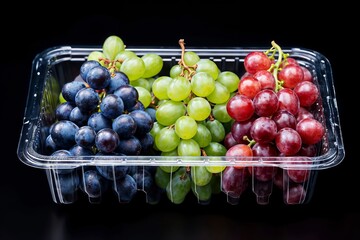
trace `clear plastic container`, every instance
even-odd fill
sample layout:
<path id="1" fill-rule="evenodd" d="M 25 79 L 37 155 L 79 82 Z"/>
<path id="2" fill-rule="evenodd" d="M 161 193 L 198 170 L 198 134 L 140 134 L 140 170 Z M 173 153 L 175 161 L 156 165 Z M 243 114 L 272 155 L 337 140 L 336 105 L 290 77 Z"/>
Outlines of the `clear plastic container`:
<path id="1" fill-rule="evenodd" d="M 54 202 L 64 204 L 73 203 L 79 199 L 87 199 L 92 203 L 101 203 L 106 198 L 113 198 L 121 203 L 130 201 L 118 189 L 119 183 L 112 177 L 116 177 L 117 169 L 126 166 L 131 169 L 132 174 L 137 173 L 143 177 L 148 170 L 154 175 L 159 166 L 185 167 L 190 168 L 194 166 L 243 166 L 241 179 L 236 180 L 240 190 L 236 192 L 227 192 L 222 189 L 223 172 L 216 175 L 217 183 L 215 183 L 211 195 L 224 195 L 224 201 L 230 204 L 238 204 L 242 198 L 252 196 L 258 204 L 269 204 L 273 199 L 277 201 L 281 200 L 286 204 L 303 204 L 309 202 L 311 199 L 318 171 L 337 166 L 343 160 L 345 155 L 331 65 L 326 57 L 319 53 L 308 49 L 293 48 L 282 50 L 311 71 L 313 77 L 321 92 L 321 97 L 317 103 L 313 113 L 316 119 L 320 120 L 326 127 L 326 133 L 322 141 L 318 145 L 318 155 L 314 157 L 254 157 L 250 158 L 204 157 L 173 157 L 151 156 L 87 156 L 55 157 L 44 154 L 44 143 L 50 126 L 55 120 L 55 109 L 59 101 L 59 94 L 63 85 L 72 80 L 78 75 L 81 64 L 86 61 L 89 53 L 96 50 L 101 51 L 100 47 L 85 47 L 61 46 L 47 49 L 36 56 L 33 61 L 30 84 L 23 122 L 17 153 L 20 160 L 28 166 L 45 170 L 47 175 L 50 189 Z M 187 51 L 194 51 L 202 58 L 208 58 L 214 61 L 222 71 L 229 70 L 241 76 L 244 72 L 243 62 L 246 55 L 253 50 L 264 51 L 268 49 L 254 48 L 225 48 L 221 49 L 201 48 L 188 48 Z M 159 75 L 169 75 L 170 68 L 180 60 L 181 54 L 181 48 L 153 48 L 127 47 L 140 56 L 151 52 L 159 54 L 164 59 L 164 67 Z M 85 171 L 105 167 L 112 176 L 101 185 L 100 194 L 92 194 L 85 183 Z M 171 200 L 160 196 L 166 195 L 166 190 L 162 188 L 154 189 L 147 188 L 144 178 L 140 178 L 143 182 L 137 183 L 137 191 L 145 193 L 144 201 L 153 204 Z M 301 170 L 306 171 L 306 179 L 297 183 L 293 182 L 286 173 L 290 170 Z M 255 175 L 265 169 L 273 173 L 272 178 L 268 181 L 259 180 Z M 204 199 L 196 188 L 188 194 L 193 194 L 200 204 L 208 204 L 212 197 Z M 169 181 L 172 181 L 172 174 L 168 172 Z M 290 164 L 289 158 L 295 163 Z"/>

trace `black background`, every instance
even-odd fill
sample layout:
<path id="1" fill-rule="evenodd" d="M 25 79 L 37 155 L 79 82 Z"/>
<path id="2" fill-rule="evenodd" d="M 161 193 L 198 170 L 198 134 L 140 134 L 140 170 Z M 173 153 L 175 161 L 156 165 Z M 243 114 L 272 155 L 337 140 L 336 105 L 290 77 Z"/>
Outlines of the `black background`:
<path id="1" fill-rule="evenodd" d="M 275 11 L 270 7 L 265 10 L 228 5 L 210 6 L 211 11 L 181 3 L 167 6 L 167 11 L 113 3 L 107 3 L 106 9 L 114 10 L 113 14 L 100 14 L 99 3 L 89 10 L 68 8 L 50 8 L 44 11 L 33 11 L 23 15 L 16 11 L 10 12 L 10 18 L 2 16 L 1 84 L 2 88 L 2 147 L 4 154 L 1 158 L 0 183 L 0 240 L 32 239 L 45 240 L 95 239 L 266 239 L 359 239 L 360 235 L 357 231 L 359 214 L 358 205 L 359 180 L 354 145 L 350 137 L 357 139 L 356 111 L 357 105 L 355 84 L 358 70 L 351 66 L 351 57 L 356 55 L 352 46 L 353 32 L 343 29 L 346 19 L 337 19 L 338 12 L 320 9 L 298 8 L 288 8 L 284 11 Z M 52 200 L 45 173 L 41 170 L 26 166 L 18 160 L 16 153 L 29 84 L 31 65 L 36 54 L 50 47 L 62 45 L 101 45 L 106 37 L 112 34 L 120 36 L 128 46 L 176 46 L 179 38 L 184 38 L 188 47 L 268 47 L 273 39 L 283 47 L 297 47 L 311 49 L 319 52 L 328 58 L 332 66 L 346 154 L 344 161 L 340 165 L 319 172 L 313 197 L 308 204 L 293 206 L 275 203 L 264 206 L 257 205 L 253 199 L 234 206 L 215 200 L 207 207 L 190 200 L 179 206 L 167 203 L 153 206 L 137 200 L 136 204 L 123 205 L 116 203 L 94 205 L 84 201 L 69 205 L 57 205 Z"/>

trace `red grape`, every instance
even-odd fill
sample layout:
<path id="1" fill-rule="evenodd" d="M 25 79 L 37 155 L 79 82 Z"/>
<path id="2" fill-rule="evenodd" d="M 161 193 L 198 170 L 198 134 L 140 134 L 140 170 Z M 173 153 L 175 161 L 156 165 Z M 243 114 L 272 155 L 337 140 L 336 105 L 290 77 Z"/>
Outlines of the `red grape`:
<path id="1" fill-rule="evenodd" d="M 297 95 L 299 99 L 300 105 L 300 106 L 305 107 L 309 107 L 316 102 L 320 95 L 318 87 L 312 82 L 308 81 L 303 81 L 299 83 L 294 87 L 294 91 Z"/>
<path id="2" fill-rule="evenodd" d="M 254 155 L 250 146 L 246 144 L 236 144 L 228 149 L 226 153 L 226 156 L 229 157 L 234 157 L 234 160 L 242 160 L 242 157 L 251 157 Z M 237 165 L 236 164 L 235 168 L 243 168 L 243 166 Z"/>
<path id="3" fill-rule="evenodd" d="M 250 119 L 253 115 L 255 110 L 254 107 L 252 99 L 240 94 L 236 94 L 228 100 L 227 105 L 226 104 L 227 111 L 230 117 L 237 121 L 244 121 Z"/>
<path id="4" fill-rule="evenodd" d="M 293 114 L 286 110 L 279 110 L 272 115 L 272 119 L 273 119 L 277 126 L 278 131 L 279 130 L 285 127 L 289 127 L 295 129 L 296 127 L 297 122 L 296 118 Z"/>
<path id="5" fill-rule="evenodd" d="M 296 131 L 298 132 L 301 137 L 303 143 L 308 144 L 315 144 L 319 142 L 322 138 L 325 132 L 325 129 L 323 125 L 317 120 L 313 118 L 305 118 L 303 119 L 297 123 L 296 127 Z"/>
<path id="6" fill-rule="evenodd" d="M 276 85 L 276 81 L 272 73 L 266 70 L 259 70 L 261 71 L 257 71 L 253 76 L 254 77 L 260 82 L 261 88 L 262 89 L 270 89 L 275 90 Z"/>
<path id="7" fill-rule="evenodd" d="M 283 81 L 283 87 L 288 88 L 294 88 L 299 82 L 303 81 L 304 74 L 302 69 L 299 65 L 295 64 L 288 64 L 278 72 L 278 79 L 282 81 Z"/>
<path id="8" fill-rule="evenodd" d="M 251 99 L 253 99 L 256 94 L 261 90 L 261 85 L 259 81 L 255 78 L 252 76 L 249 76 L 245 77 L 239 82 L 238 87 L 238 93 L 246 96 Z"/>
<path id="9" fill-rule="evenodd" d="M 302 145 L 302 140 L 300 134 L 295 130 L 291 128 L 287 127 L 286 127 L 279 130 L 275 138 L 275 142 L 278 149 L 278 150 L 286 156 L 291 156 L 296 154 L 300 149 Z"/>
<path id="10" fill-rule="evenodd" d="M 272 63 L 272 62 L 268 56 L 263 52 L 253 51 L 255 52 L 250 52 L 244 59 L 244 64 L 245 70 L 251 74 L 253 74 L 261 70 L 268 70 L 270 67 Z"/>
<path id="11" fill-rule="evenodd" d="M 250 129 L 253 122 L 254 118 L 250 118 L 250 119 L 243 121 L 236 121 L 232 123 L 231 130 L 232 136 L 237 143 L 242 143 L 247 144 L 248 142 L 244 137 L 246 136 L 250 138 Z"/>
<path id="12" fill-rule="evenodd" d="M 274 140 L 277 133 L 277 128 L 276 124 L 271 118 L 267 117 L 259 117 L 254 120 L 254 121 L 250 129 L 250 135 L 254 141 L 262 143 L 266 143 L 270 142 Z"/>
<path id="13" fill-rule="evenodd" d="M 299 98 L 298 97 L 294 90 L 289 88 L 282 88 L 277 92 L 279 103 L 279 109 L 282 109 L 287 110 L 293 114 L 294 115 L 296 115 L 298 113 L 300 106 Z"/>
<path id="14" fill-rule="evenodd" d="M 254 109 L 255 107 L 255 112 L 258 116 L 262 116 L 269 117 L 278 110 L 279 103 L 277 94 L 276 94 L 274 90 L 268 89 L 264 89 L 257 93 L 253 99 Z"/>

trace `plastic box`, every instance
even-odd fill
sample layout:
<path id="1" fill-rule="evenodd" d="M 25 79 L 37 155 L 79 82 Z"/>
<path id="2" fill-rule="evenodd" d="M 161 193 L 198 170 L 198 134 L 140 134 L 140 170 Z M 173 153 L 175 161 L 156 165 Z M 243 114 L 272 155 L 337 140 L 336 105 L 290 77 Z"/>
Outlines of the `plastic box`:
<path id="1" fill-rule="evenodd" d="M 321 92 L 321 98 L 317 103 L 314 116 L 326 126 L 326 133 L 318 148 L 318 155 L 314 157 L 292 157 L 297 164 L 289 164 L 289 157 L 275 157 L 267 158 L 261 157 L 230 159 L 223 157 L 210 161 L 210 157 L 172 157 L 150 156 L 129 156 L 125 158 L 117 156 L 89 156 L 60 158 L 46 155 L 43 149 L 46 136 L 50 126 L 55 120 L 55 112 L 61 87 L 67 82 L 72 81 L 79 73 L 79 69 L 91 51 L 101 51 L 101 47 L 83 47 L 61 46 L 47 49 L 36 56 L 33 61 L 30 84 L 23 122 L 17 153 L 20 160 L 26 165 L 46 171 L 51 194 L 55 203 L 68 204 L 73 203 L 81 199 L 87 199 L 91 203 L 100 203 L 109 198 L 113 198 L 120 203 L 127 202 L 115 188 L 116 180 L 108 180 L 106 189 L 100 189 L 100 196 L 93 196 L 89 194 L 84 183 L 84 172 L 88 169 L 92 169 L 98 166 L 109 166 L 114 172 L 117 166 L 128 166 L 134 171 L 142 174 L 147 170 L 154 169 L 160 165 L 169 166 L 233 166 L 240 165 L 254 168 L 244 168 L 243 171 L 271 168 L 278 173 L 281 178 L 273 177 L 271 181 L 263 182 L 256 179 L 252 171 L 237 183 L 247 188 L 238 193 L 226 192 L 221 189 L 222 173 L 218 174 L 218 187 L 212 195 L 221 195 L 226 203 L 237 204 L 244 198 L 251 198 L 259 204 L 267 204 L 273 201 L 282 201 L 286 204 L 301 204 L 308 203 L 311 199 L 316 181 L 318 171 L 333 167 L 341 163 L 345 155 L 339 118 L 335 91 L 333 82 L 331 65 L 326 57 L 315 51 L 297 48 L 282 49 L 301 64 L 310 70 Z M 248 53 L 255 50 L 264 51 L 268 49 L 254 48 L 225 48 L 221 49 L 201 48 L 188 48 L 187 51 L 194 51 L 202 58 L 210 58 L 218 64 L 219 69 L 232 71 L 240 76 L 244 73 L 243 60 Z M 127 47 L 140 56 L 146 53 L 153 52 L 158 54 L 164 59 L 164 66 L 162 72 L 158 75 L 169 75 L 169 69 L 181 59 L 181 48 L 151 48 Z M 291 189 L 294 185 L 285 173 L 290 169 L 301 169 L 309 171 L 309 176 L 307 180 L 296 185 L 302 187 L 299 198 L 293 199 L 291 193 L 299 193 L 299 189 Z M 153 204 L 167 201 L 165 190 L 161 189 L 156 191 L 156 198 L 144 188 L 145 183 L 138 183 L 138 190 L 145 193 L 144 201 Z M 200 198 L 196 189 L 191 193 L 200 204 L 208 204 L 212 198 L 204 200 Z M 66 181 L 62 178 L 64 172 L 68 172 Z M 69 193 L 69 185 L 74 187 Z M 312 164 L 303 164 L 310 161 Z"/>

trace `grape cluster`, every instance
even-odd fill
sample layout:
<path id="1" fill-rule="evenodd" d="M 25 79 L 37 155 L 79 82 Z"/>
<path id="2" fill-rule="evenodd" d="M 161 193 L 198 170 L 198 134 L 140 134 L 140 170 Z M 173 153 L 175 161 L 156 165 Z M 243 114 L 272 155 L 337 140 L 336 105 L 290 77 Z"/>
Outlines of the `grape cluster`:
<path id="1" fill-rule="evenodd" d="M 150 133 L 153 127 L 155 118 L 154 113 L 149 110 L 146 97 L 146 93 L 150 94 L 149 90 L 142 87 L 131 85 L 131 83 L 140 78 L 150 78 L 157 74 L 162 68 L 162 58 L 155 54 L 150 54 L 139 57 L 131 51 L 127 51 L 121 39 L 116 36 L 110 36 L 104 43 L 102 52 L 92 52 L 81 66 L 77 77 L 63 85 L 59 98 L 60 102 L 56 109 L 56 121 L 51 126 L 45 142 L 45 150 L 47 154 L 54 156 L 73 156 L 112 155 L 125 156 L 152 155 L 153 151 L 154 138 Z M 83 191 L 86 185 L 86 192 L 95 199 L 100 191 L 105 191 L 108 181 L 112 181 L 114 190 L 121 196 L 121 201 L 127 202 L 132 199 L 137 189 L 144 189 L 139 185 L 145 182 L 143 178 L 147 175 L 152 179 L 154 174 L 137 174 L 128 166 L 96 166 L 96 168 L 87 169 L 81 173 L 85 186 L 80 185 Z M 65 189 L 75 189 L 79 182 L 74 180 L 74 172 L 67 170 L 58 170 L 65 193 L 70 191 Z M 152 186 L 152 181 L 148 187 L 149 193 Z"/>
<path id="2" fill-rule="evenodd" d="M 309 70 L 283 52 L 280 46 L 272 41 L 272 48 L 265 52 L 254 51 L 249 53 L 244 60 L 245 73 L 241 78 L 238 88 L 237 94 L 230 99 L 227 104 L 227 112 L 235 121 L 232 125 L 225 142 L 227 149 L 226 156 L 260 156 L 264 157 L 281 156 L 290 164 L 295 163 L 286 157 L 301 156 L 311 157 L 317 155 L 316 146 L 322 139 L 325 133 L 325 129 L 322 123 L 314 118 L 312 111 L 320 96 L 319 90 L 313 79 Z M 306 194 L 302 184 L 309 178 L 309 170 L 296 169 L 284 170 L 273 167 L 248 167 L 249 172 L 255 180 L 267 187 L 266 182 L 274 181 L 275 185 L 284 190 L 284 201 L 290 204 L 302 202 Z M 289 186 L 285 188 L 282 180 L 274 180 L 285 176 L 289 179 Z M 234 168 L 243 169 L 241 165 Z M 307 161 L 303 164 L 312 164 Z"/>

